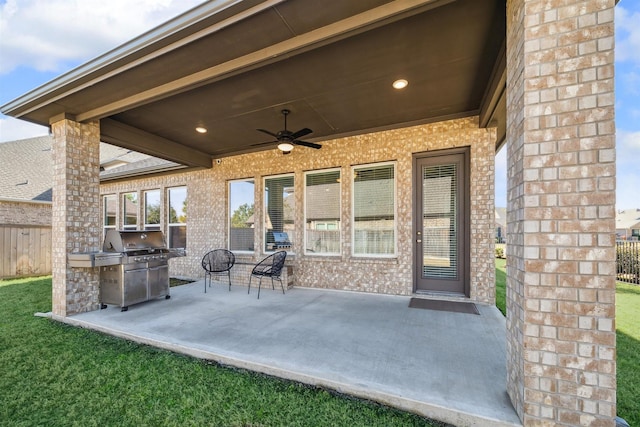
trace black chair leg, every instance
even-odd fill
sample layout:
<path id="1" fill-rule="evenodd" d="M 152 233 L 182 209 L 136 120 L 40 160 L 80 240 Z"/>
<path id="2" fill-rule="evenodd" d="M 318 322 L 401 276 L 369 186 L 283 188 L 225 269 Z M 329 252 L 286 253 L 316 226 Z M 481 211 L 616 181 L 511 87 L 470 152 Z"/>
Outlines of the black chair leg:
<path id="1" fill-rule="evenodd" d="M 285 292 L 282 280 L 280 279 L 282 278 L 278 278 L 281 284 L 281 289 L 282 287 L 283 294 L 285 294 Z"/>
<path id="2" fill-rule="evenodd" d="M 257 299 L 259 299 L 260 295 L 261 284 L 262 276 L 260 276 L 259 283 L 258 295 Z"/>
<path id="3" fill-rule="evenodd" d="M 229 283 L 229 292 L 231 289 L 231 281 L 230 276 L 230 272 L 229 270 L 227 271 Z"/>
<path id="4" fill-rule="evenodd" d="M 208 292 L 207 291 L 207 275 L 205 272 L 204 288 L 204 293 Z"/>

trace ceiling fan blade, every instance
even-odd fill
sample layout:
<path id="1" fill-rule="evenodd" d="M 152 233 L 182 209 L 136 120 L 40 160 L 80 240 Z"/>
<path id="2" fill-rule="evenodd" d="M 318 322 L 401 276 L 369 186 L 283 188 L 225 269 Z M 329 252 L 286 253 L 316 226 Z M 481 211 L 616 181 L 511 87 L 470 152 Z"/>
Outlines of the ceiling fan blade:
<path id="1" fill-rule="evenodd" d="M 319 144 L 314 143 L 306 141 L 296 140 L 293 141 L 293 144 L 298 145 L 304 146 L 316 149 L 320 149 L 322 146 Z"/>
<path id="2" fill-rule="evenodd" d="M 256 130 L 267 134 L 277 139 L 277 135 L 267 130 L 263 129 L 258 129 Z"/>
<path id="3" fill-rule="evenodd" d="M 308 128 L 304 128 L 296 132 L 291 135 L 291 138 L 295 140 L 306 135 L 313 133 L 314 132 L 310 129 Z"/>

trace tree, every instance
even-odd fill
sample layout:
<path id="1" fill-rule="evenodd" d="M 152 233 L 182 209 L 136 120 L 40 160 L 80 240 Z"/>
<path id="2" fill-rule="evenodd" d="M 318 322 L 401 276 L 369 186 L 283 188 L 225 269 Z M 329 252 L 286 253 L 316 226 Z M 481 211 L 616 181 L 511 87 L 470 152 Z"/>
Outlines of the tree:
<path id="1" fill-rule="evenodd" d="M 158 203 L 154 203 L 152 204 L 147 204 L 146 209 L 146 220 L 145 220 L 147 224 L 160 224 L 160 204 Z"/>
<path id="2" fill-rule="evenodd" d="M 254 205 L 252 204 L 244 203 L 237 208 L 233 213 L 231 219 L 231 226 L 234 228 L 249 228 L 250 226 L 247 222 L 250 217 L 254 215 Z"/>
<path id="3" fill-rule="evenodd" d="M 184 199 L 182 209 L 179 214 L 173 206 L 169 206 L 169 222 L 172 223 L 186 223 L 186 219 L 187 201 L 185 200 Z"/>

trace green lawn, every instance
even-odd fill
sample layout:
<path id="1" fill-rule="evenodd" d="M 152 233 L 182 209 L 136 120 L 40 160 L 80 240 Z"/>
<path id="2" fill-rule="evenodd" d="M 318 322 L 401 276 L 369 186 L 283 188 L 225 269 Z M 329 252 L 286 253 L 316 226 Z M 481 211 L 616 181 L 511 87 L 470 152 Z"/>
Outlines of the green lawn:
<path id="1" fill-rule="evenodd" d="M 499 310 L 506 316 L 506 259 L 496 258 L 495 262 L 496 266 L 496 305 Z"/>
<path id="2" fill-rule="evenodd" d="M 616 325 L 617 347 L 617 411 L 619 416 L 623 418 L 632 426 L 640 426 L 640 293 L 640 287 L 618 282 L 616 293 Z M 496 306 L 505 314 L 506 263 L 505 259 L 496 259 Z"/>
<path id="3" fill-rule="evenodd" d="M 78 328 L 34 316 L 34 312 L 45 312 L 51 309 L 51 278 L 0 281 L 0 426 L 189 426 L 437 426 L 441 424 L 407 413 L 375 404 L 333 394 L 323 390 L 248 372 L 231 369 Z"/>

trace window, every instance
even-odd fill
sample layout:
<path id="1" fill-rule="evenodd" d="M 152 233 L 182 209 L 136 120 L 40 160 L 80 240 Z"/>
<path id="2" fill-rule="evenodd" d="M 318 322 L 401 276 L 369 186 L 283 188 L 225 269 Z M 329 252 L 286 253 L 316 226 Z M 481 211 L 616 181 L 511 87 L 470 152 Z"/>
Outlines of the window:
<path id="1" fill-rule="evenodd" d="M 187 187 L 176 187 L 167 189 L 168 195 L 168 243 L 170 248 L 186 248 L 187 238 L 186 234 L 187 228 Z"/>
<path id="2" fill-rule="evenodd" d="M 295 211 L 294 188 L 294 175 L 276 176 L 264 179 L 264 227 L 265 235 L 264 239 L 266 252 L 284 249 L 290 252 L 295 230 L 294 223 Z"/>
<path id="3" fill-rule="evenodd" d="M 395 165 L 391 163 L 383 164 L 358 166 L 352 168 L 353 174 L 353 201 L 352 205 L 354 222 L 352 251 L 354 256 L 392 256 L 396 254 L 395 187 Z"/>
<path id="4" fill-rule="evenodd" d="M 341 251 L 340 232 L 341 193 L 340 184 L 340 169 L 315 172 L 309 172 L 305 174 L 305 253 L 312 255 L 339 255 Z"/>
<path id="5" fill-rule="evenodd" d="M 116 223 L 117 201 L 116 195 L 105 195 L 103 198 L 103 233 L 105 236 L 109 229 L 116 229 L 117 221 Z"/>
<path id="6" fill-rule="evenodd" d="M 253 179 L 247 179 L 229 182 L 229 249 L 233 251 L 254 251 L 254 231 L 255 227 L 254 208 L 254 183 Z"/>
<path id="7" fill-rule="evenodd" d="M 161 211 L 160 196 L 160 190 L 152 190 L 144 192 L 144 230 L 160 230 L 160 215 Z"/>
<path id="8" fill-rule="evenodd" d="M 122 200 L 123 206 L 123 228 L 125 229 L 136 230 L 138 225 L 138 194 L 134 192 L 123 194 Z"/>

